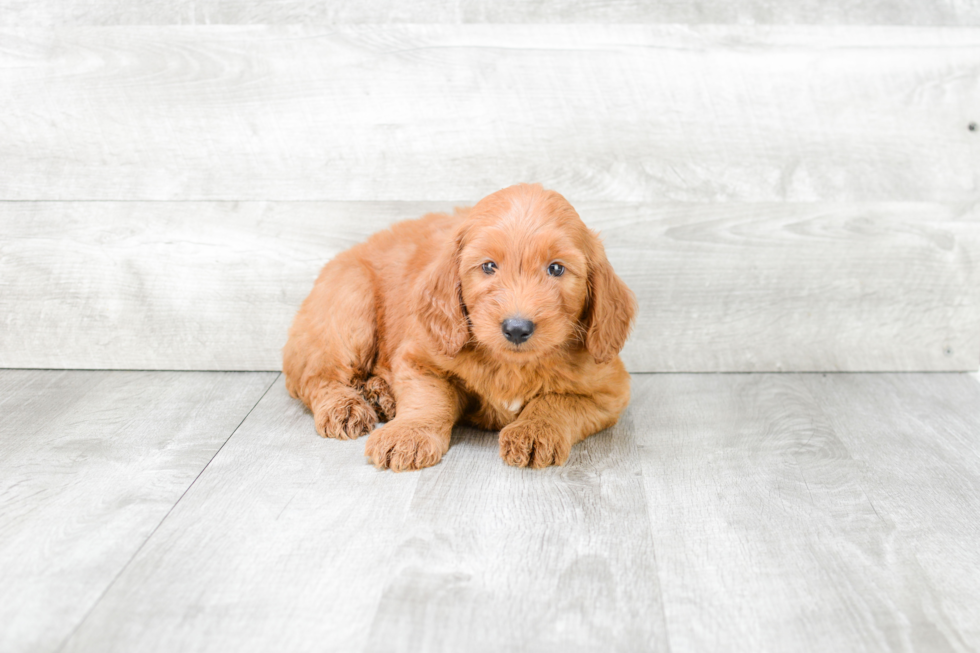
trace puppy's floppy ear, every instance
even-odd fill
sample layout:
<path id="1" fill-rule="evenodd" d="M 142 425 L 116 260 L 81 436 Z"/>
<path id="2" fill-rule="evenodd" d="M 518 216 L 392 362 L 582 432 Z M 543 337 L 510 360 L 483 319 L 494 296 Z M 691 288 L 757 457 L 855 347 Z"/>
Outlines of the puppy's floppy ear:
<path id="1" fill-rule="evenodd" d="M 634 294 L 617 275 L 607 260 L 602 244 L 595 238 L 594 251 L 590 265 L 588 284 L 589 300 L 582 320 L 587 330 L 585 340 L 586 347 L 597 363 L 605 363 L 615 357 L 622 349 L 629 334 L 636 309 L 636 302 Z"/>
<path id="2" fill-rule="evenodd" d="M 460 231 L 447 241 L 421 275 L 414 290 L 414 307 L 420 322 L 433 338 L 440 352 L 449 357 L 455 357 L 465 345 L 470 336 L 468 323 L 463 303 L 459 270 L 462 245 L 462 232 Z"/>

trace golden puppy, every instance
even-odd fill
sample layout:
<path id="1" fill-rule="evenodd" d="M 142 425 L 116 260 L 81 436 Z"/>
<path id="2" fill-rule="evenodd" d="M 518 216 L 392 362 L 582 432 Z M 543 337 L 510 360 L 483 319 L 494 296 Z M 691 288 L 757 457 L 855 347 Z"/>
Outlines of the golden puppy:
<path id="1" fill-rule="evenodd" d="M 615 423 L 629 400 L 629 377 L 618 355 L 628 335 L 635 310 L 635 297 L 611 268 L 600 242 L 561 195 L 537 185 L 518 185 L 493 193 L 471 208 L 399 223 L 334 258 L 325 266 L 294 321 L 283 353 L 287 390 L 310 407 L 319 435 L 347 439 L 370 433 L 365 452 L 377 467 L 403 471 L 435 465 L 448 450 L 453 425 L 461 421 L 499 432 L 500 454 L 510 465 L 540 467 L 565 463 L 573 444 Z M 388 424 L 371 432 L 380 419 Z"/>

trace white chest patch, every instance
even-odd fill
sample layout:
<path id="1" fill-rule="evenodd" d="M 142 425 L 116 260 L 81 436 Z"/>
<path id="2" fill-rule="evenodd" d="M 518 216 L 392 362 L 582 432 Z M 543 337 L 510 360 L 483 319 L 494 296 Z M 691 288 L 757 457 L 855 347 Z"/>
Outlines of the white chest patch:
<path id="1" fill-rule="evenodd" d="M 519 398 L 513 400 L 505 405 L 505 408 L 509 411 L 513 413 L 517 412 L 521 409 L 523 405 L 523 401 Z"/>

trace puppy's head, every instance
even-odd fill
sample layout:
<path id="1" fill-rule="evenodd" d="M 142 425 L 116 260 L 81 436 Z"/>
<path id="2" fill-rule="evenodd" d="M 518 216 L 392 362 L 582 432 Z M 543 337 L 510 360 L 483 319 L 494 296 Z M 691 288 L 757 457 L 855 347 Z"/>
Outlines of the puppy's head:
<path id="1" fill-rule="evenodd" d="M 585 226 L 574 209 L 561 195 L 537 185 L 520 184 L 495 192 L 470 209 L 456 232 L 422 278 L 417 307 L 419 317 L 446 356 L 455 356 L 467 343 L 486 349 L 500 359 L 525 363 L 554 354 L 564 346 L 582 343 L 598 363 L 610 360 L 623 348 L 635 311 L 634 296 L 612 269 L 598 237 Z"/>

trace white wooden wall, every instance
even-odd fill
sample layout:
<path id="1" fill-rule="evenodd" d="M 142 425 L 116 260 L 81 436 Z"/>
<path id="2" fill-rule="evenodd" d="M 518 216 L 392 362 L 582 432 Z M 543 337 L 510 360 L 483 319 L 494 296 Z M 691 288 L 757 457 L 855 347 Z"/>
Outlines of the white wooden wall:
<path id="1" fill-rule="evenodd" d="M 20 26 L 94 25 L 374 23 L 657 23 L 726 24 L 927 25 L 980 26 L 980 4 L 975 0 L 769 0 L 487 0 L 348 0 L 333 2 L 313 0 L 4 0 L 0 24 Z"/>
<path id="2" fill-rule="evenodd" d="M 641 298 L 640 320 L 625 355 L 631 371 L 895 370 L 976 370 L 980 356 L 980 64 L 980 17 L 978 2 L 839 3 L 820 9 L 817 2 L 643 3 L 395 3 L 26 1 L 0 2 L 0 367 L 276 370 L 288 323 L 322 263 L 392 221 L 472 201 L 516 181 L 539 181 L 569 196 L 588 223 L 602 231 L 615 266 Z"/>

